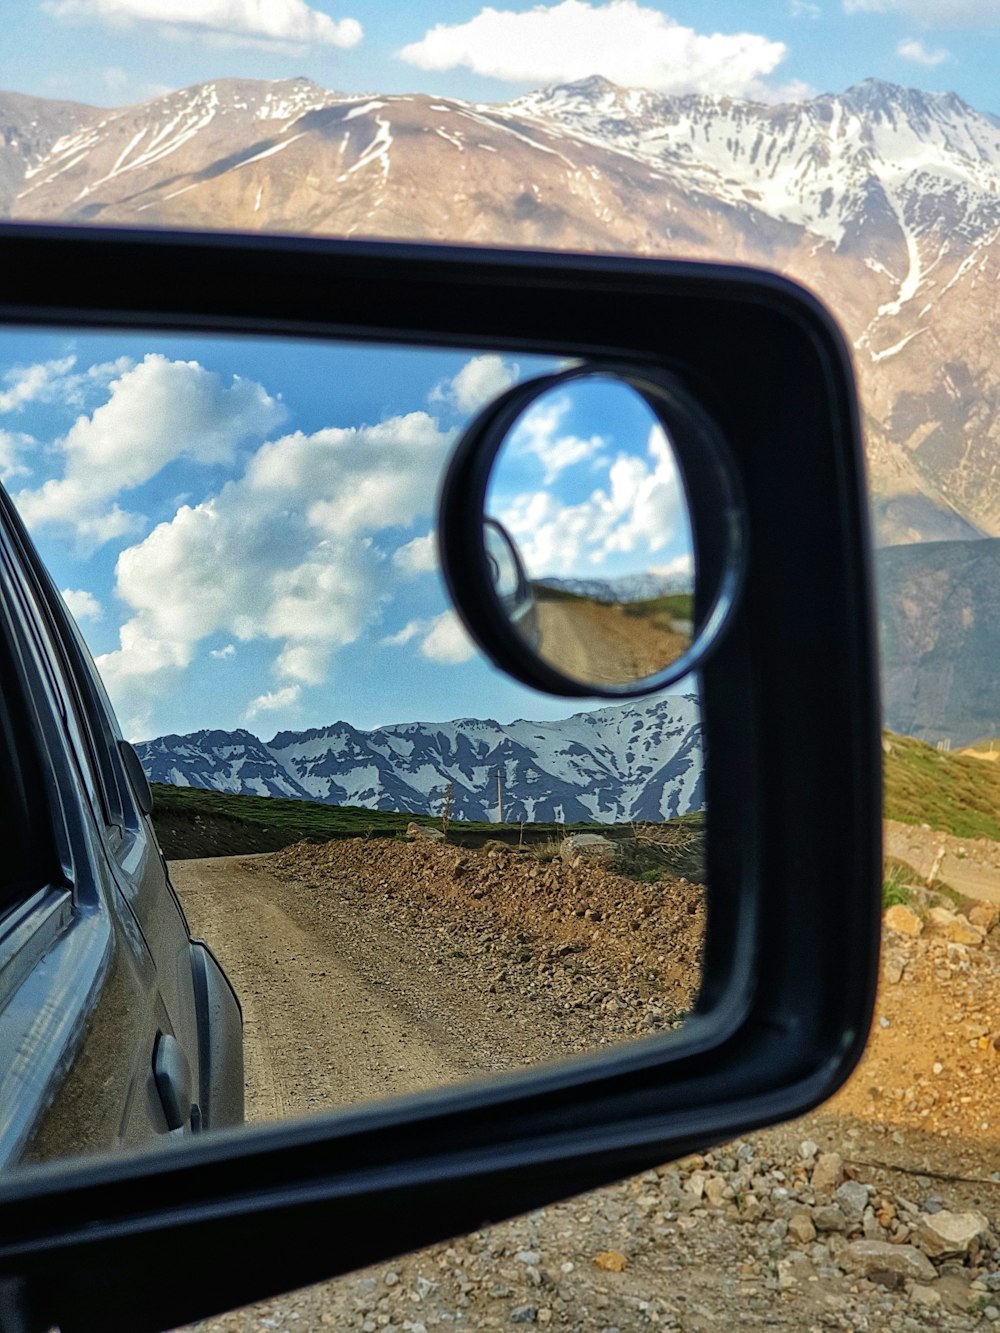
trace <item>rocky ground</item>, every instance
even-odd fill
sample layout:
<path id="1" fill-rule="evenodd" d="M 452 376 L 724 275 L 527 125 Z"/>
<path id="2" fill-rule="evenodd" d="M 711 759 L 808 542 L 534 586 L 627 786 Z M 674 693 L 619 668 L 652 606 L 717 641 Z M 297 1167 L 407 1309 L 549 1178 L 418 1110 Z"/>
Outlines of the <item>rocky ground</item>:
<path id="1" fill-rule="evenodd" d="M 333 1327 L 393 1333 L 533 1324 L 599 1333 L 659 1327 L 700 1333 L 724 1327 L 869 1330 L 966 1330 L 1000 1323 L 1000 951 L 995 909 L 984 903 L 960 917 L 917 893 L 886 916 L 882 983 L 869 1051 L 847 1088 L 813 1116 L 452 1242 L 209 1322 L 203 1331 Z M 351 892 L 355 913 L 392 911 L 425 945 L 426 965 L 460 969 L 470 986 L 493 1001 L 499 1023 L 532 1014 L 529 1058 L 624 1037 L 680 1022 L 694 992 L 702 924 L 702 891 L 679 881 L 637 885 L 599 866 L 550 864 L 500 848 L 472 854 L 441 846 L 355 843 L 293 848 L 265 860 L 312 903 L 333 892 Z M 677 957 L 665 944 L 674 931 Z"/>

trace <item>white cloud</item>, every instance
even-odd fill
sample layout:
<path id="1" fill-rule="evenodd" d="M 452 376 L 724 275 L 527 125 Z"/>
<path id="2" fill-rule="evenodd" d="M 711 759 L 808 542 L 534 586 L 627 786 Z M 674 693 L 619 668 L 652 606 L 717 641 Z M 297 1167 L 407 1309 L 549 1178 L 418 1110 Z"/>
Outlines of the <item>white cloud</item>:
<path id="1" fill-rule="evenodd" d="M 22 462 L 21 456 L 25 450 L 38 445 L 30 435 L 18 432 L 10 432 L 0 428 L 0 481 L 6 483 L 15 477 L 28 475 L 31 469 Z"/>
<path id="2" fill-rule="evenodd" d="M 377 618 L 384 595 L 386 558 L 373 538 L 381 529 L 408 526 L 433 512 L 435 484 L 452 438 L 427 413 L 416 412 L 369 426 L 323 429 L 309 436 L 298 432 L 264 444 L 249 459 L 244 474 L 198 505 L 183 505 L 169 522 L 160 523 L 142 542 L 122 552 L 116 567 L 116 591 L 133 613 L 120 630 L 120 647 L 97 661 L 116 706 L 136 735 L 152 699 L 174 684 L 193 658 L 196 644 L 211 635 L 227 634 L 237 641 L 270 640 L 280 646 L 275 665 L 279 688 L 316 684 L 326 679 L 332 653 L 353 641 Z"/>
<path id="3" fill-rule="evenodd" d="M 430 402 L 443 402 L 470 416 L 516 382 L 520 370 L 516 363 L 507 363 L 500 355 L 486 354 L 471 359 L 449 380 L 444 380 L 434 387 L 429 396 Z"/>
<path id="4" fill-rule="evenodd" d="M 303 47 L 321 45 L 349 48 L 357 45 L 363 37 L 362 25 L 352 17 L 336 20 L 301 0 L 47 0 L 44 9 L 60 18 L 93 20 L 121 25 L 138 21 L 155 23 L 183 34 L 207 37 L 222 45 L 270 45 Z"/>
<path id="5" fill-rule="evenodd" d="M 688 535 L 686 504 L 669 443 L 659 427 L 651 429 L 644 456 L 620 453 L 609 466 L 606 482 L 578 504 L 562 504 L 548 491 L 527 492 L 516 497 L 499 516 L 516 540 L 531 578 L 559 576 L 600 576 L 612 557 L 634 553 L 638 568 L 647 569 L 651 557 Z"/>
<path id="6" fill-rule="evenodd" d="M 804 17 L 814 19 L 818 18 L 821 13 L 821 9 L 819 5 L 809 0 L 790 0 L 789 13 L 792 18 L 797 18 Z"/>
<path id="7" fill-rule="evenodd" d="M 429 629 L 420 646 L 421 654 L 432 661 L 443 664 L 457 664 L 468 660 L 476 654 L 476 647 L 469 638 L 455 613 L 450 609 L 434 618 Z"/>
<path id="8" fill-rule="evenodd" d="M 950 60 L 952 55 L 946 49 L 940 48 L 933 50 L 928 50 L 920 39 L 908 38 L 901 41 L 897 47 L 897 54 L 904 59 L 928 68 L 936 67 Z"/>
<path id="9" fill-rule="evenodd" d="M 414 539 L 397 549 L 393 556 L 393 562 L 397 569 L 410 577 L 437 569 L 438 562 L 436 537 L 433 531 Z"/>
<path id="10" fill-rule="evenodd" d="M 395 647 L 404 646 L 420 635 L 426 632 L 430 622 L 424 619 L 412 619 L 401 630 L 380 640 L 380 645 L 388 647 Z"/>
<path id="11" fill-rule="evenodd" d="M 210 650 L 209 655 L 212 658 L 218 660 L 227 660 L 235 656 L 236 652 L 235 644 L 229 643 L 218 649 Z"/>
<path id="12" fill-rule="evenodd" d="M 75 356 L 68 357 L 25 367 L 16 367 L 9 370 L 3 376 L 4 388 L 0 389 L 0 414 L 19 410 L 32 401 L 49 399 L 59 383 L 75 364 Z"/>
<path id="13" fill-rule="evenodd" d="M 860 12 L 899 13 L 929 28 L 966 27 L 988 29 L 1000 24 L 1000 0 L 844 0 L 844 10 L 849 13 Z"/>
<path id="14" fill-rule="evenodd" d="M 290 685 L 261 695 L 252 700 L 245 711 L 245 720 L 251 720 L 263 712 L 269 712 L 281 710 L 292 706 L 298 702 L 302 688 L 298 685 Z"/>
<path id="15" fill-rule="evenodd" d="M 565 469 L 583 461 L 596 458 L 607 442 L 596 433 L 586 440 L 570 433 L 560 434 L 560 426 L 573 405 L 570 394 L 544 395 L 533 405 L 519 423 L 510 440 L 510 447 L 515 454 L 535 455 L 543 466 L 543 485 L 551 485 Z"/>
<path id="16" fill-rule="evenodd" d="M 75 621 L 87 620 L 96 621 L 101 619 L 103 615 L 103 609 L 99 601 L 88 590 L 63 589 L 61 595 Z"/>
<path id="17" fill-rule="evenodd" d="M 231 461 L 237 445 L 248 438 L 259 438 L 283 419 L 285 409 L 257 383 L 234 376 L 228 388 L 220 377 L 195 362 L 171 361 L 161 355 L 149 353 L 139 365 L 130 365 L 111 381 L 109 397 L 90 415 L 81 415 L 56 447 L 65 457 L 64 476 L 46 481 L 40 488 L 22 491 L 15 499 L 28 526 L 58 525 L 72 527 L 82 544 L 92 546 L 141 529 L 144 520 L 119 508 L 115 497 L 150 480 L 170 461 L 182 457 L 206 464 Z"/>
<path id="18" fill-rule="evenodd" d="M 785 44 L 751 32 L 702 34 L 683 26 L 660 11 L 629 0 L 589 3 L 585 0 L 564 0 L 554 5 L 537 5 L 523 11 L 500 10 L 487 6 L 466 23 L 434 25 L 420 40 L 400 50 L 400 58 L 422 69 L 437 71 L 465 67 L 481 75 L 518 83 L 535 84 L 577 80 L 597 73 L 618 84 L 676 93 L 693 91 L 736 96 L 760 96 L 767 92 L 762 81 L 773 73 L 788 52 Z"/>
<path id="19" fill-rule="evenodd" d="M 413 619 L 397 632 L 380 640 L 381 645 L 387 647 L 401 647 L 419 639 L 419 652 L 426 658 L 437 663 L 452 665 L 464 662 L 475 656 L 476 648 L 453 611 L 447 610 L 435 617 Z"/>

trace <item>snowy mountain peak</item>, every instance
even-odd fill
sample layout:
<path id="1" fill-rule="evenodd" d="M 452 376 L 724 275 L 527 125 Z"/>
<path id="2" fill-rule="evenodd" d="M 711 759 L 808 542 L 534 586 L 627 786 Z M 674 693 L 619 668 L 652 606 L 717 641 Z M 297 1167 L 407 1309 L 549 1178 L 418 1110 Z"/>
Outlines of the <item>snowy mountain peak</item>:
<path id="1" fill-rule="evenodd" d="M 498 776 L 506 821 L 592 821 L 661 820 L 703 807 L 701 727 L 697 698 L 680 696 L 581 713 L 557 722 L 516 721 L 506 725 L 478 718 L 444 723 L 406 723 L 364 732 L 343 723 L 299 733 L 283 731 L 266 744 L 246 731 L 202 731 L 186 736 L 163 736 L 136 747 L 151 781 L 240 793 L 292 797 L 367 808 L 435 814 L 446 786 L 451 785 L 455 819 L 496 820 Z"/>

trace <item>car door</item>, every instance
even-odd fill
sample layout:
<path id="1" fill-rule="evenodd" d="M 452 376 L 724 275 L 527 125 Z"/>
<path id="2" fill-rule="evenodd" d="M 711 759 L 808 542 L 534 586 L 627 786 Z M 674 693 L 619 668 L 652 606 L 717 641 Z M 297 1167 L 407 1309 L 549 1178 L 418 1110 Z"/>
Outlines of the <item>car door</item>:
<path id="1" fill-rule="evenodd" d="M 0 1154 L 5 1161 L 34 1160 L 140 1144 L 177 1127 L 163 1108 L 170 1078 L 198 1087 L 198 1027 L 188 932 L 177 902 L 168 888 L 163 860 L 129 787 L 107 710 L 90 680 L 72 628 L 7 502 L 0 507 L 0 573 L 3 608 L 2 650 L 6 712 L 3 766 L 9 792 L 23 791 L 21 822 L 30 830 L 6 904 L 0 961 L 0 1046 L 8 1056 L 2 1078 L 19 1086 L 4 1091 L 2 1105 L 12 1110 L 0 1126 Z"/>

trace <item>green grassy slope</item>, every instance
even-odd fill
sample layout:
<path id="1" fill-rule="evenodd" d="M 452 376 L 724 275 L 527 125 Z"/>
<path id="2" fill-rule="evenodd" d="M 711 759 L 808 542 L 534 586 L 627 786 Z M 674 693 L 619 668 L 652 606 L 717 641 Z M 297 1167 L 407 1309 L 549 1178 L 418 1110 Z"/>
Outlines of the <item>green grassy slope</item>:
<path id="1" fill-rule="evenodd" d="M 153 818 L 160 844 L 168 859 L 277 850 L 302 840 L 324 842 L 342 837 L 391 836 L 403 835 L 409 822 L 440 829 L 439 817 L 390 812 L 296 800 L 215 792 L 203 789 L 153 784 L 154 804 Z M 449 841 L 475 844 L 491 837 L 516 842 L 523 836 L 518 824 L 499 825 L 486 822 L 451 821 Z M 562 835 L 567 831 L 599 830 L 600 826 L 549 824 L 524 825 L 523 838 L 535 841 Z"/>
<path id="2" fill-rule="evenodd" d="M 941 752 L 924 743 L 885 731 L 884 742 L 885 816 L 904 823 L 929 825 L 932 829 L 964 837 L 981 837 L 1000 841 L 1000 766 L 961 754 Z"/>

